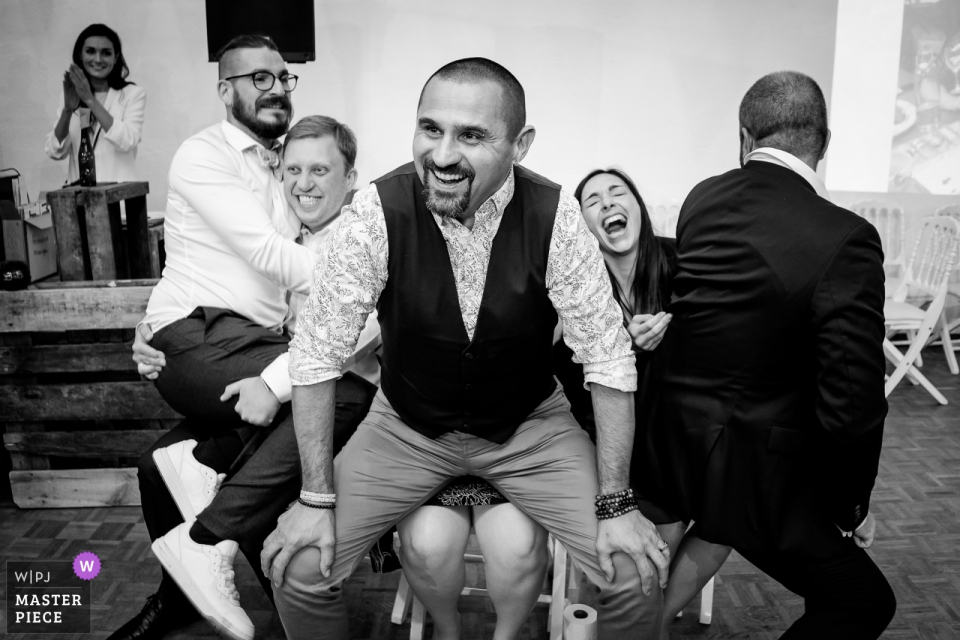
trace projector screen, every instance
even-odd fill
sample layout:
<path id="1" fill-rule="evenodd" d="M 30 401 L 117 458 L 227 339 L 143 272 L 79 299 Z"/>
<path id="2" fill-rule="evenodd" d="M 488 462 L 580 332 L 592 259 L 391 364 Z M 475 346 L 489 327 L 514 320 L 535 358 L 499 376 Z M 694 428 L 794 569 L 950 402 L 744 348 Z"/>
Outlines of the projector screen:
<path id="1" fill-rule="evenodd" d="M 838 6 L 837 35 L 831 110 L 833 136 L 826 174 L 827 186 L 832 191 L 877 192 L 960 196 L 960 0 L 841 0 Z"/>

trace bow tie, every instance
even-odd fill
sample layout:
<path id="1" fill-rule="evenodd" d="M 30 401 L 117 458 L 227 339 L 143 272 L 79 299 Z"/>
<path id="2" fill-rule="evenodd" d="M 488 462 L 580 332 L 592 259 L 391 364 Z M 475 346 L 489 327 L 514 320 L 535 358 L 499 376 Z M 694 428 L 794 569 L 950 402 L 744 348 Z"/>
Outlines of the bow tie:
<path id="1" fill-rule="evenodd" d="M 255 149 L 262 166 L 277 170 L 281 163 L 279 155 L 275 151 L 266 149 L 263 147 L 258 145 L 253 148 Z"/>

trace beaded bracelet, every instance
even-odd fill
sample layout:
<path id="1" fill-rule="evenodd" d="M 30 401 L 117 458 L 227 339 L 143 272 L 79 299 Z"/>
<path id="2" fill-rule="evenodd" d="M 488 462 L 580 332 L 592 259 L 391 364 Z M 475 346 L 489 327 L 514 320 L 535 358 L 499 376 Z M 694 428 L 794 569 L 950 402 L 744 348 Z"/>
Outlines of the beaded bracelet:
<path id="1" fill-rule="evenodd" d="M 610 494 L 605 494 L 596 496 L 596 503 L 599 504 L 613 501 L 627 497 L 632 498 L 635 496 L 632 488 L 629 487 L 623 490 Z"/>
<path id="2" fill-rule="evenodd" d="M 616 511 L 605 511 L 597 510 L 596 516 L 598 520 L 603 520 L 616 518 L 635 510 L 639 510 L 639 506 L 634 502 L 633 504 Z"/>
<path id="3" fill-rule="evenodd" d="M 634 495 L 632 488 L 627 488 L 611 494 L 598 495 L 595 502 L 596 508 L 596 515 L 599 520 L 610 519 L 618 517 L 631 511 L 639 509 L 639 506 Z"/>
<path id="4" fill-rule="evenodd" d="M 307 501 L 315 503 L 336 503 L 336 494 L 332 493 L 328 494 L 311 492 L 304 490 L 300 490 L 300 498 Z"/>
<path id="5" fill-rule="evenodd" d="M 310 508 L 319 509 L 335 509 L 335 503 L 321 503 L 317 504 L 308 502 L 299 497 L 297 501 L 300 504 Z"/>

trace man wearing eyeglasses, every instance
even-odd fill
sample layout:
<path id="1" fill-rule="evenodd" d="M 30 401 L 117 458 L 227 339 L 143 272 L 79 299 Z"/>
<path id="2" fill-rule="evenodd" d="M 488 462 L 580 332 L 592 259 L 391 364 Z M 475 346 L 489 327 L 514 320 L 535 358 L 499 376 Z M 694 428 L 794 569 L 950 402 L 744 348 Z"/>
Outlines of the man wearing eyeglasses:
<path id="1" fill-rule="evenodd" d="M 178 150 L 171 164 L 165 226 L 166 262 L 162 277 L 151 296 L 144 321 L 139 327 L 134 359 L 141 365 L 158 365 L 150 375 L 166 402 L 188 418 L 164 436 L 141 459 L 138 472 L 144 518 L 152 540 L 196 516 L 178 507 L 162 480 L 152 452 L 181 442 L 182 456 L 167 462 L 179 472 L 193 472 L 200 496 L 211 499 L 246 443 L 237 428 L 247 423 L 265 427 L 276 425 L 290 410 L 281 411 L 281 402 L 289 399 L 289 382 L 285 375 L 271 377 L 268 365 L 287 350 L 288 336 L 282 332 L 288 306 L 286 291 L 308 295 L 316 256 L 297 241 L 302 223 L 286 208 L 279 177 L 278 138 L 287 132 L 292 119 L 291 93 L 298 78 L 288 72 L 275 44 L 265 36 L 238 36 L 219 51 L 218 95 L 226 108 L 226 119 L 187 139 Z M 190 528 L 190 538 L 209 551 L 202 573 L 216 591 L 222 617 L 232 618 L 233 637 L 252 638 L 253 626 L 238 605 L 231 566 L 238 543 L 217 539 L 212 531 L 230 526 L 217 516 L 223 509 L 209 508 Z M 191 621 L 197 614 L 166 571 L 159 589 L 140 613 L 111 636 L 112 640 L 148 640 L 161 637 L 174 627 Z M 142 355 L 146 340 L 156 349 L 149 358 Z M 255 567 L 261 544 L 251 545 Z M 227 397 L 226 386 L 238 388 L 237 397 Z M 251 527 L 259 514 L 249 513 Z"/>

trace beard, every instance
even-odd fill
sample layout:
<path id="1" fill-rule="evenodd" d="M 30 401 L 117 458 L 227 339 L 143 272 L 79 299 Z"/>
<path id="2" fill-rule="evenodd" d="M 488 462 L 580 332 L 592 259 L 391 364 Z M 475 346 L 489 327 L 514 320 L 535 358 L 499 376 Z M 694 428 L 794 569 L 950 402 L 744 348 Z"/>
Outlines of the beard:
<path id="1" fill-rule="evenodd" d="M 475 172 L 468 166 L 462 163 L 455 166 L 440 168 L 430 159 L 426 158 L 423 164 L 424 178 L 422 195 L 429 211 L 442 217 L 459 219 L 469 206 Z M 433 184 L 434 176 L 433 171 L 445 172 L 462 174 L 466 176 L 467 184 L 466 190 L 463 194 L 459 195 L 438 190 Z"/>
<path id="2" fill-rule="evenodd" d="M 287 95 L 268 95 L 258 98 L 253 105 L 241 99 L 235 100 L 231 108 L 232 115 L 255 135 L 260 138 L 274 140 L 287 132 L 292 116 L 292 105 Z M 258 118 L 257 113 L 264 108 L 275 108 L 282 109 L 287 117 L 276 121 L 263 121 Z"/>

